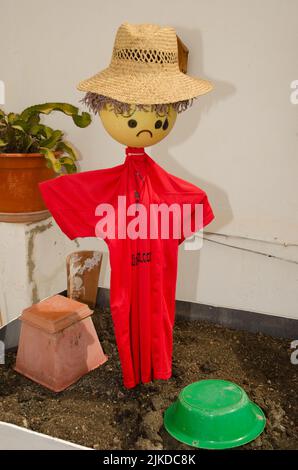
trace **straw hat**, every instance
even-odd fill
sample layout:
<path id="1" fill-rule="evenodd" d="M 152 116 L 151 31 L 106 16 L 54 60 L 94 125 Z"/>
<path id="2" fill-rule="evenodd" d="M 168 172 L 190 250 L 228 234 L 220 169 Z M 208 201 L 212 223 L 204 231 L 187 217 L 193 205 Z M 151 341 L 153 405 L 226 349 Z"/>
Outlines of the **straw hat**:
<path id="1" fill-rule="evenodd" d="M 81 81 L 78 86 L 78 90 L 105 96 L 124 103 L 133 104 L 146 104 L 173 103 L 191 99 L 207 93 L 213 88 L 209 81 L 187 75 L 180 71 L 178 61 L 178 49 L 176 32 L 173 28 L 147 24 L 134 25 L 125 23 L 118 28 L 111 61 L 107 68 L 88 79 Z"/>

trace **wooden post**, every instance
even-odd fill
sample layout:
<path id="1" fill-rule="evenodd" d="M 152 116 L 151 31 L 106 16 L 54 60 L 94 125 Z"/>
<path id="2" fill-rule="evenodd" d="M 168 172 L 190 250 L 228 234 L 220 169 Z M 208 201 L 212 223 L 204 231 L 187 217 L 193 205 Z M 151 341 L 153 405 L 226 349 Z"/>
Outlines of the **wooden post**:
<path id="1" fill-rule="evenodd" d="M 187 73 L 188 58 L 189 50 L 187 47 L 177 35 L 178 51 L 178 59 L 180 71 L 184 73 Z"/>
<path id="2" fill-rule="evenodd" d="M 67 271 L 67 294 L 69 298 L 85 303 L 91 308 L 95 309 L 99 277 L 103 255 L 98 251 L 77 251 L 79 252 L 74 252 L 68 255 L 66 259 Z"/>

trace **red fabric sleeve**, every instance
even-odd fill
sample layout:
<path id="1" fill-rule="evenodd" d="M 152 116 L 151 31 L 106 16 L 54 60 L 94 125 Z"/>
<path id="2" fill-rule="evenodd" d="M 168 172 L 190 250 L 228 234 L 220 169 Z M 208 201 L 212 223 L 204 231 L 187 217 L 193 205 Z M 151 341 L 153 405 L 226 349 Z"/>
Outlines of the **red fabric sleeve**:
<path id="1" fill-rule="evenodd" d="M 207 225 L 214 219 L 214 215 L 207 196 L 202 190 L 202 195 L 201 193 L 192 197 L 191 199 L 195 199 L 191 203 L 192 208 L 191 213 L 190 232 L 183 234 L 183 226 L 181 230 L 182 235 L 179 241 L 179 244 L 183 242 L 184 240 L 200 230 L 201 230 Z M 202 204 L 202 219 L 196 220 L 195 213 L 195 204 Z"/>
<path id="2" fill-rule="evenodd" d="M 116 167 L 102 170 L 89 171 L 71 175 L 64 175 L 51 180 L 40 183 L 39 187 L 46 205 L 54 218 L 61 229 L 71 240 L 78 237 L 95 237 L 95 226 L 99 219 L 95 214 L 96 207 L 101 203 L 106 203 L 113 204 L 115 193 L 120 175 L 120 171 L 121 165 Z"/>
<path id="3" fill-rule="evenodd" d="M 191 206 L 189 215 L 191 220 L 189 225 L 190 229 L 184 236 L 183 231 L 183 218 L 181 218 L 181 237 L 179 240 L 179 244 L 183 242 L 184 240 L 200 230 L 207 225 L 214 219 L 214 215 L 206 193 L 201 189 L 193 184 L 168 173 L 168 180 L 167 184 L 169 192 L 166 193 L 167 201 L 169 203 L 176 203 L 180 205 L 181 215 L 183 212 L 183 205 L 186 204 Z M 196 204 L 202 204 L 202 218 L 195 218 L 195 208 Z M 189 223 L 189 216 L 188 221 Z"/>

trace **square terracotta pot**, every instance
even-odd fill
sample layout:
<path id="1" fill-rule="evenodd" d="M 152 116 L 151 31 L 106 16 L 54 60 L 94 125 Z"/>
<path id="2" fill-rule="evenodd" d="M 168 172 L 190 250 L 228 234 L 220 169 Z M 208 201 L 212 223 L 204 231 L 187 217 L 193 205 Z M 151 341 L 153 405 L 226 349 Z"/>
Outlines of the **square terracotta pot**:
<path id="1" fill-rule="evenodd" d="M 87 305 L 60 295 L 55 295 L 36 304 L 24 310 L 20 318 L 22 322 L 20 338 L 15 368 L 16 371 L 38 383 L 56 392 L 62 391 L 75 382 L 82 376 L 106 362 L 107 358 L 103 351 L 97 336 L 91 317 L 92 312 Z"/>

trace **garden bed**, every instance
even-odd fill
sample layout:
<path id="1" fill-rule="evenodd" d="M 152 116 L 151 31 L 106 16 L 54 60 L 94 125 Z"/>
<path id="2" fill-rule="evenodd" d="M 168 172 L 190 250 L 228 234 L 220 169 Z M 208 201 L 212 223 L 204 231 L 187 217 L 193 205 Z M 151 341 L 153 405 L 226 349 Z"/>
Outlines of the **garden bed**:
<path id="1" fill-rule="evenodd" d="M 217 378 L 231 380 L 242 386 L 253 400 L 264 409 L 268 419 L 265 431 L 256 441 L 241 447 L 247 449 L 298 449 L 298 411 L 297 407 L 298 381 L 298 367 L 290 363 L 290 341 L 273 338 L 264 335 L 232 330 L 199 321 L 176 320 L 174 340 L 173 377 L 168 381 L 158 381 L 127 390 L 122 385 L 121 372 L 109 310 L 95 312 L 93 317 L 102 345 L 109 358 L 108 362 L 85 377 L 62 393 L 54 394 L 13 371 L 15 353 L 8 353 L 5 365 L 0 366 L 0 420 L 96 449 L 186 449 L 190 448 L 170 437 L 162 426 L 163 411 L 175 400 L 180 390 L 189 383 L 203 379 Z"/>

